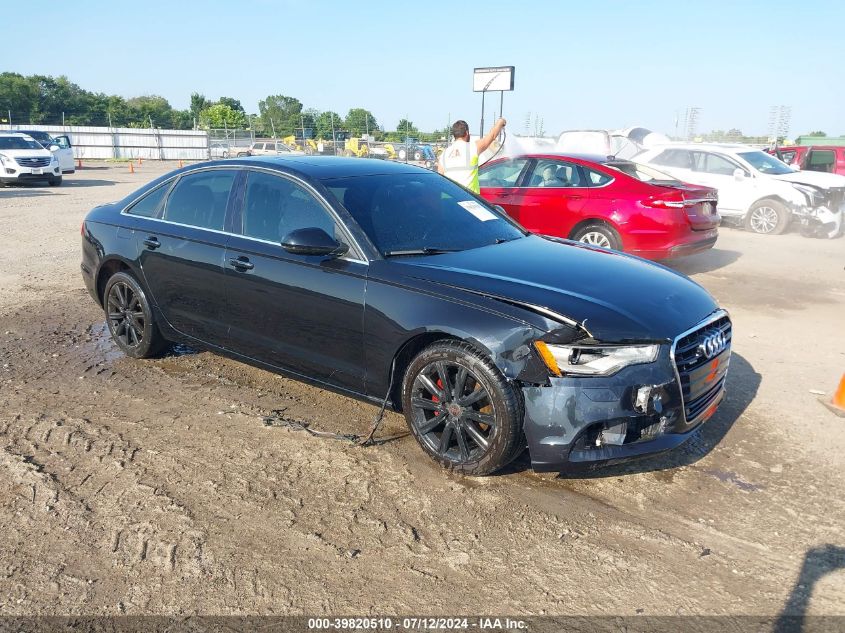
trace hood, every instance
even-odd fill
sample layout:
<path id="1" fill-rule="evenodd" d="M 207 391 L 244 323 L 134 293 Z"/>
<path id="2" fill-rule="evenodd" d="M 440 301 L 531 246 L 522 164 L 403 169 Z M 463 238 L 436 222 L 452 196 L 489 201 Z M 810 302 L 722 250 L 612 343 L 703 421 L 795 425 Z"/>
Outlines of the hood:
<path id="1" fill-rule="evenodd" d="M 805 184 L 818 187 L 827 188 L 832 188 L 845 187 L 845 176 L 823 172 L 801 170 L 788 174 L 773 176 L 778 179 L 800 184 Z"/>
<path id="2" fill-rule="evenodd" d="M 612 251 L 607 251 L 572 242 L 552 241 L 535 235 L 509 242 L 466 251 L 424 257 L 390 260 L 407 268 L 401 272 L 413 277 L 507 300 L 549 309 L 580 324 L 597 340 L 606 342 L 669 340 L 697 324 L 718 308 L 714 299 L 700 286 L 685 276 L 660 265 Z"/>

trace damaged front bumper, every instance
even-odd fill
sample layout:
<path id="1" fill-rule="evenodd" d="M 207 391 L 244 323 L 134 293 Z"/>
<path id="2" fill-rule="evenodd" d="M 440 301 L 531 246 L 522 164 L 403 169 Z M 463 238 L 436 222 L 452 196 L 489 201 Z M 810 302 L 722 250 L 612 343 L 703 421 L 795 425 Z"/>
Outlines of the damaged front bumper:
<path id="1" fill-rule="evenodd" d="M 663 345 L 655 362 L 627 367 L 611 376 L 580 377 L 570 376 L 551 378 L 548 385 L 524 387 L 525 412 L 524 427 L 534 471 L 578 471 L 673 449 L 688 440 L 700 425 L 712 416 L 724 397 L 726 377 L 730 359 L 731 324 L 727 315 L 722 312 L 681 335 L 670 345 Z M 713 336 L 719 337 L 720 345 L 712 346 Z"/>

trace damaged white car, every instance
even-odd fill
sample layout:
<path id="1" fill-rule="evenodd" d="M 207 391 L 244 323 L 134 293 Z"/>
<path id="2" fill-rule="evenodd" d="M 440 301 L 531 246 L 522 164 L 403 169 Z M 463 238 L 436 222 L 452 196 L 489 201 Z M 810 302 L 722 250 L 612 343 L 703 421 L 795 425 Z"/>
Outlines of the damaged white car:
<path id="1" fill-rule="evenodd" d="M 810 236 L 832 238 L 841 235 L 845 205 L 845 177 L 827 173 L 796 171 L 775 157 L 746 145 L 724 144 L 672 144 L 650 148 L 637 155 L 637 161 L 653 165 L 685 182 L 718 188 L 718 210 L 723 219 L 742 222 L 748 230 L 763 234 L 779 234 L 785 231 L 793 219 L 800 221 L 803 233 Z"/>

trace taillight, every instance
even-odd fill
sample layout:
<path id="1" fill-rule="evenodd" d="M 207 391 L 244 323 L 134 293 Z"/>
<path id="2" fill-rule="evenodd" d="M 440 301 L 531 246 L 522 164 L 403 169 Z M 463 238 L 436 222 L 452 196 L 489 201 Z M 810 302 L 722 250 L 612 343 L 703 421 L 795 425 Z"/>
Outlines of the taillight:
<path id="1" fill-rule="evenodd" d="M 645 199 L 641 202 L 646 206 L 665 209 L 672 208 L 683 208 L 686 204 L 682 192 L 671 192 L 657 196 L 653 196 Z"/>

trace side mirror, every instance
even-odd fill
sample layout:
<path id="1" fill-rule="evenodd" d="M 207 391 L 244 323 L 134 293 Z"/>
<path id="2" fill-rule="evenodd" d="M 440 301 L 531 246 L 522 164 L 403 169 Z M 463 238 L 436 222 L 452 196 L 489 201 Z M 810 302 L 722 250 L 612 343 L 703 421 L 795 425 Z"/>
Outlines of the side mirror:
<path id="1" fill-rule="evenodd" d="M 288 253 L 301 255 L 340 257 L 348 252 L 349 246 L 336 240 L 322 229 L 312 227 L 295 230 L 287 234 L 283 239 L 281 245 Z"/>
<path id="2" fill-rule="evenodd" d="M 736 168 L 733 173 L 734 179 L 738 181 L 742 181 L 746 176 L 745 171 L 739 168 Z"/>
<path id="3" fill-rule="evenodd" d="M 60 149 L 60 146 L 54 143 L 50 145 L 48 149 L 52 152 L 54 152 Z"/>
<path id="4" fill-rule="evenodd" d="M 506 210 L 500 205 L 493 205 L 494 210 L 495 209 L 504 215 L 508 215 Z"/>

